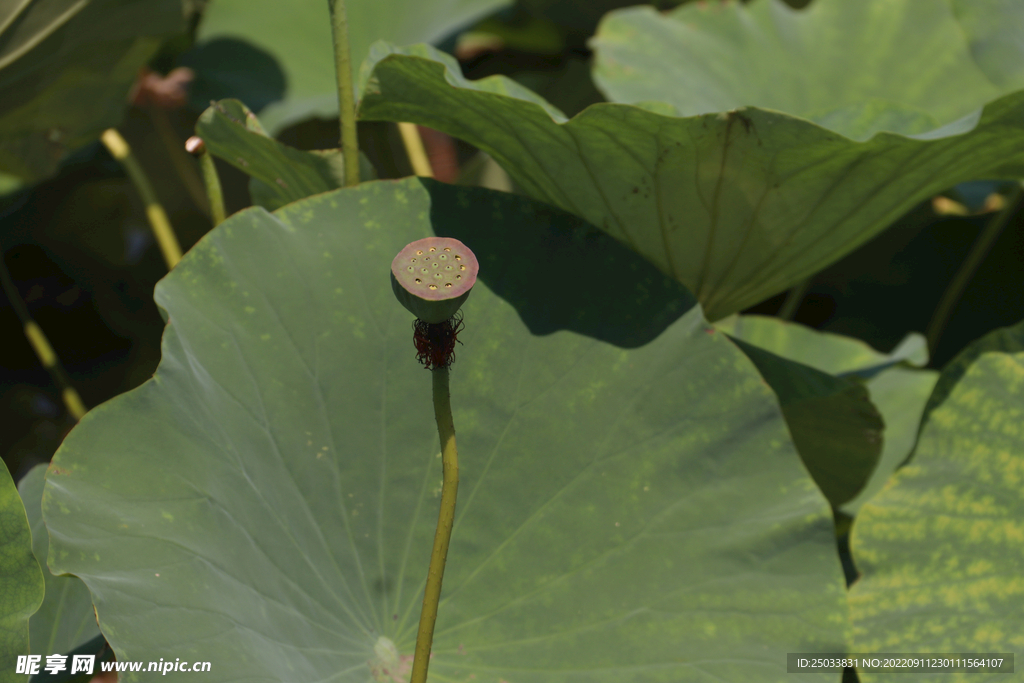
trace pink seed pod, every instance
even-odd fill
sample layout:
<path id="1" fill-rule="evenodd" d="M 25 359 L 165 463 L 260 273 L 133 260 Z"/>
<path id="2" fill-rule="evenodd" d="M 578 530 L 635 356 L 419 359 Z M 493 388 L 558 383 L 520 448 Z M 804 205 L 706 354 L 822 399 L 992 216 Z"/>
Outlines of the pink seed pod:
<path id="1" fill-rule="evenodd" d="M 430 237 L 410 243 L 402 249 L 392 262 L 391 279 L 394 293 L 400 302 L 415 316 L 426 323 L 437 324 L 452 318 L 468 298 L 470 291 L 475 283 L 479 269 L 479 263 L 472 251 L 461 242 L 453 238 Z"/>

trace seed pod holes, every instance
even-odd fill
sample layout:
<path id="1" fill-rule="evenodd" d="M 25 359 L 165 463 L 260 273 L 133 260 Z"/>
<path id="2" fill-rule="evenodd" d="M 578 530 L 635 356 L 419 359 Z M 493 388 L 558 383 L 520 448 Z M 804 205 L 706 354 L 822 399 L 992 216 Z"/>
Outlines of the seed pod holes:
<path id="1" fill-rule="evenodd" d="M 440 323 L 452 317 L 464 303 L 476 281 L 479 265 L 474 253 L 461 242 L 453 238 L 429 237 L 409 244 L 399 252 L 392 263 L 391 276 L 393 289 L 398 300 L 419 319 L 429 323 Z"/>

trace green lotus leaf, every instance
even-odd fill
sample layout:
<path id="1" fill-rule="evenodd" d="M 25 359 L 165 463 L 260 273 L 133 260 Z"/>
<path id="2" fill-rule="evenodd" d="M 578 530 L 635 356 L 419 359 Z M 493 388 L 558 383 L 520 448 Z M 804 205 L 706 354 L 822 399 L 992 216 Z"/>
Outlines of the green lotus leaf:
<path id="1" fill-rule="evenodd" d="M 419 179 L 430 195 L 430 218 L 435 234 L 453 237 L 472 246 L 482 268 L 477 276 L 493 292 L 510 303 L 533 335 L 544 336 L 564 329 L 624 348 L 636 348 L 652 342 L 696 302 L 691 293 L 606 234 L 569 213 L 524 197 L 473 187 L 455 187 L 427 178 Z M 526 267 L 523 259 L 509 259 L 509 254 L 534 255 L 533 267 Z M 480 226 L 494 226 L 482 243 Z M 581 259 L 580 254 L 593 254 L 595 258 Z M 509 226 L 504 233 L 499 226 Z M 571 262 L 573 267 L 560 267 Z"/>
<path id="2" fill-rule="evenodd" d="M 751 108 L 738 112 L 679 118 L 632 105 L 600 103 L 568 120 L 538 97 L 502 77 L 465 82 L 452 59 L 423 46 L 403 50 L 378 43 L 373 52 L 360 109 L 362 119 L 415 122 L 451 134 L 482 148 L 503 166 L 523 193 L 577 214 L 638 252 L 696 294 L 710 320 L 717 320 L 789 288 L 866 242 L 920 201 L 959 182 L 978 178 L 1024 176 L 1024 92 L 1006 96 L 986 106 L 969 132 L 926 140 L 881 133 L 866 142 L 855 142 L 808 121 L 777 112 Z"/>
<path id="3" fill-rule="evenodd" d="M 633 4 L 636 0 L 520 0 L 520 5 L 529 10 L 531 14 L 539 15 L 571 30 L 588 35 L 592 34 L 602 16 L 612 10 Z M 674 6 L 687 0 L 654 0 L 661 7 Z"/>
<path id="4" fill-rule="evenodd" d="M 923 427 L 913 460 L 896 472 L 889 484 L 862 507 L 852 530 L 851 553 L 863 575 L 850 591 L 853 652 L 922 652 L 1008 653 L 1024 648 L 1024 586 L 1020 569 L 1024 562 L 1024 473 L 1024 353 L 991 352 L 982 354 L 965 369 L 943 403 L 931 412 Z M 961 681 L 963 674 L 931 674 L 928 681 Z M 974 674 L 972 680 L 1000 680 L 1006 676 Z M 861 680 L 867 683 L 885 678 L 860 671 Z"/>
<path id="5" fill-rule="evenodd" d="M 0 681 L 23 683 L 25 679 L 24 675 L 16 673 L 17 656 L 29 654 L 29 620 L 43 602 L 44 585 L 39 566 L 32 552 L 32 535 L 24 506 L 5 463 L 0 468 Z"/>
<path id="6" fill-rule="evenodd" d="M 1020 37 L 1024 31 L 1024 12 L 1016 0 L 951 0 L 951 5 L 959 25 L 967 37 L 971 55 L 977 65 L 994 85 L 1003 88 L 1024 88 L 1024 62 L 1021 58 L 1022 48 Z"/>
<path id="7" fill-rule="evenodd" d="M 198 48 L 222 39 L 241 41 L 272 58 L 273 76 L 278 77 L 283 72 L 285 87 L 284 97 L 258 111 L 271 135 L 291 124 L 313 116 L 328 118 L 338 116 L 337 85 L 328 0 L 217 0 L 207 6 L 197 34 Z M 398 43 L 434 42 L 461 26 L 509 4 L 509 0 L 348 0 L 346 4 L 352 65 L 357 69 L 374 41 L 382 39 Z M 258 79 L 252 79 L 251 63 L 238 63 L 237 86 L 234 92 L 214 95 L 236 97 L 251 104 L 265 97 Z M 190 65 L 202 75 L 205 70 L 216 70 L 220 79 L 232 80 L 220 52 L 198 53 Z"/>
<path id="8" fill-rule="evenodd" d="M 67 654 L 100 635 L 91 596 L 85 584 L 75 576 L 55 576 L 46 568 L 49 543 L 49 537 L 43 521 L 41 504 L 47 467 L 45 463 L 32 468 L 19 482 L 18 489 L 25 506 L 32 534 L 33 553 L 42 568 L 42 573 L 45 584 L 45 596 L 41 605 L 29 621 L 31 653 L 45 656 L 53 654 Z"/>
<path id="9" fill-rule="evenodd" d="M 779 356 L 798 366 L 804 364 L 821 372 L 835 375 L 836 386 L 845 387 L 841 382 L 863 381 L 871 403 L 884 422 L 884 435 L 881 440 L 881 452 L 875 458 L 877 462 L 866 481 L 849 472 L 834 482 L 848 490 L 858 481 L 859 494 L 838 504 L 836 495 L 828 498 L 845 513 L 853 517 L 864 502 L 876 493 L 912 451 L 925 404 L 939 376 L 938 372 L 910 367 L 927 364 L 928 356 L 925 338 L 917 333 L 910 334 L 888 354 L 879 352 L 860 340 L 837 334 L 823 332 L 773 317 L 753 315 L 734 315 L 716 323 L 716 328 L 755 347 Z M 827 443 L 834 435 L 824 426 L 834 422 L 843 414 L 855 418 L 840 423 L 837 428 L 851 430 L 865 423 L 852 408 L 858 404 L 849 401 L 841 413 L 828 403 L 838 401 L 843 392 L 837 392 L 820 405 L 803 403 L 807 408 L 817 408 L 805 417 L 810 433 L 798 437 L 799 422 L 791 418 L 785 404 L 800 397 L 784 394 L 785 385 L 762 373 L 782 402 L 787 421 L 805 463 L 820 484 L 821 478 L 812 467 L 814 460 L 833 461 L 836 447 Z M 838 445 L 839 452 L 861 445 L 861 452 L 874 441 L 869 432 L 862 432 L 857 436 L 843 440 Z M 810 438 L 817 433 L 823 437 L 821 443 L 828 449 L 815 455 L 806 453 L 801 440 L 817 443 Z M 851 398 L 856 390 L 846 387 L 845 392 Z"/>
<path id="10" fill-rule="evenodd" d="M 43 1 L 6 2 L 0 5 L 0 172 L 29 182 L 39 180 L 54 173 L 63 155 L 97 139 L 104 129 L 118 125 L 140 68 L 148 62 L 164 40 L 185 30 L 181 0 L 53 0 Z"/>
<path id="11" fill-rule="evenodd" d="M 1024 322 L 1015 325 L 997 329 L 976 340 L 963 349 L 959 354 L 944 367 L 941 375 L 925 407 L 925 418 L 947 399 L 952 389 L 961 379 L 973 363 L 982 355 L 989 352 L 1016 353 L 1024 351 Z"/>
<path id="12" fill-rule="evenodd" d="M 897 364 L 904 363 L 917 367 L 927 365 L 928 353 L 925 337 L 918 333 L 910 333 L 888 354 L 880 352 L 861 340 L 843 335 L 816 330 L 807 326 L 773 317 L 757 315 L 733 315 L 715 323 L 716 329 L 775 354 L 807 365 L 829 374 L 870 376 Z"/>
<path id="13" fill-rule="evenodd" d="M 10 194 L 21 188 L 24 184 L 22 180 L 16 176 L 3 173 L 0 173 L 0 197 Z"/>
<path id="14" fill-rule="evenodd" d="M 883 449 L 877 465 L 869 480 L 855 498 L 840 506 L 841 511 L 850 516 L 855 516 L 862 505 L 880 491 L 892 474 L 911 454 L 916 443 L 918 431 L 921 424 L 925 405 L 940 375 L 938 371 L 895 366 L 874 376 L 866 382 L 872 404 L 878 409 L 885 423 Z"/>
<path id="15" fill-rule="evenodd" d="M 367 183 L 295 202 L 272 214 L 256 206 L 235 214 L 206 236 L 158 286 L 156 298 L 168 317 L 161 364 L 152 381 L 91 411 L 61 445 L 43 498 L 54 569 L 80 575 L 94 595 L 102 629 L 121 660 L 191 659 L 213 662 L 207 681 L 403 680 L 407 676 L 437 513 L 441 468 L 427 376 L 414 357 L 411 315 L 394 300 L 389 278 L 390 261 L 404 245 L 455 223 L 481 263 L 480 279 L 463 309 L 465 324 L 450 382 L 460 450 L 460 494 L 430 666 L 431 681 L 782 681 L 786 651 L 834 651 L 842 647 L 846 596 L 826 502 L 800 465 L 774 397 L 746 358 L 693 307 L 644 344 L 629 349 L 565 329 L 538 336 L 523 319 L 558 327 L 636 311 L 649 264 L 594 229 L 589 240 L 571 218 L 517 196 L 408 179 Z M 587 298 L 542 283 L 550 272 L 619 294 Z M 494 293 L 528 278 L 535 286 L 515 293 L 518 309 Z M 623 264 L 603 284 L 581 279 L 614 263 Z M 550 238 L 558 262 L 528 250 Z M 446 194 L 443 220 L 432 198 Z"/>
<path id="16" fill-rule="evenodd" d="M 794 443 L 806 467 L 833 507 L 838 507 L 852 499 L 863 487 L 875 469 L 882 451 L 884 423 L 878 409 L 871 403 L 867 389 L 854 379 L 836 377 L 794 360 L 787 359 L 735 338 L 735 343 L 752 362 L 777 396 Z"/>
<path id="17" fill-rule="evenodd" d="M 268 136 L 256 116 L 242 103 L 236 100 L 222 100 L 211 105 L 199 118 L 195 126 L 196 134 L 201 137 L 210 152 L 250 176 L 250 193 L 254 204 L 273 210 L 293 201 L 315 194 L 342 187 L 344 183 L 344 159 L 340 150 L 302 151 L 288 146 Z M 360 154 L 361 177 L 366 179 L 376 176 L 368 160 Z"/>
<path id="18" fill-rule="evenodd" d="M 754 106 L 800 116 L 854 140 L 865 141 L 880 131 L 914 136 L 969 117 L 987 103 L 1024 86 L 1023 44 L 1009 41 L 1001 22 L 1024 27 L 1024 5 L 993 0 L 959 0 L 955 2 L 921 2 L 917 0 L 817 0 L 804 10 L 794 10 L 780 0 L 756 0 L 750 3 L 692 3 L 664 15 L 645 5 L 607 14 L 591 43 L 596 55 L 594 74 L 596 84 L 612 102 L 632 103 L 653 100 L 670 103 L 682 117 Z M 985 67 L 975 62 L 974 53 L 986 53 L 990 44 L 997 52 L 984 58 Z M 1001 62 L 1004 58 L 1019 71 L 1010 78 Z M 966 13 L 972 33 L 958 20 L 957 9 Z"/>

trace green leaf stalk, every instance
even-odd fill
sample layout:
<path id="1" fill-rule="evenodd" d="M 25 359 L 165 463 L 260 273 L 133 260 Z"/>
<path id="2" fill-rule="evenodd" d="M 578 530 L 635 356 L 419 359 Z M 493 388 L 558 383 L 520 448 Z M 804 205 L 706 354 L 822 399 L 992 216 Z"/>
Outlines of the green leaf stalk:
<path id="1" fill-rule="evenodd" d="M 340 141 L 345 165 L 345 187 L 359 184 L 359 156 L 355 112 L 354 88 L 352 74 L 347 18 L 345 0 L 328 0 L 330 8 L 339 104 Z"/>
<path id="2" fill-rule="evenodd" d="M 442 580 L 453 526 L 458 485 L 458 459 L 454 425 L 451 410 L 449 383 L 449 371 L 447 367 L 432 368 L 432 387 L 434 410 L 442 451 L 443 476 L 439 517 L 432 550 L 416 642 L 411 679 L 411 683 L 426 683 L 431 648 L 442 584 Z"/>
<path id="3" fill-rule="evenodd" d="M 32 317 L 26 305 L 12 279 L 2 256 L 0 256 L 0 286 L 22 324 L 23 332 L 40 362 L 49 374 L 54 384 L 60 391 L 62 400 L 68 412 L 76 421 L 81 419 L 88 410 L 70 380 L 51 344 L 42 329 Z"/>
<path id="4" fill-rule="evenodd" d="M 182 258 L 181 249 L 166 212 L 159 200 L 153 187 L 127 142 L 116 129 L 110 128 L 103 133 L 100 139 L 109 152 L 124 168 L 142 199 L 145 206 L 145 211 L 168 269 L 172 270 Z"/>
<path id="5" fill-rule="evenodd" d="M 1010 220 L 1020 209 L 1024 200 L 1024 185 L 1019 185 L 1014 190 L 999 213 L 987 223 L 972 246 L 968 254 L 944 292 L 932 316 L 925 333 L 929 351 L 935 353 L 939 340 L 959 300 L 971 279 Z"/>
<path id="6" fill-rule="evenodd" d="M 185 143 L 187 151 L 198 159 L 210 207 L 211 220 L 214 227 L 220 224 L 226 217 L 226 212 L 220 180 L 211 155 L 208 151 L 202 138 L 193 135 Z"/>

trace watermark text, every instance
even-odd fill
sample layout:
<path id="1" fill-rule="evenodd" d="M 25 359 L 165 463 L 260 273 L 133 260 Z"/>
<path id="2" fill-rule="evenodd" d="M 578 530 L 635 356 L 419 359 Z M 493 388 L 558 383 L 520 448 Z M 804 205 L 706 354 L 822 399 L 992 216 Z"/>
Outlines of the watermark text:
<path id="1" fill-rule="evenodd" d="M 44 663 L 42 655 L 20 655 L 17 660 L 16 673 L 34 675 L 44 671 L 51 675 L 66 671 L 72 674 L 93 674 L 98 667 L 99 672 L 156 672 L 165 675 L 170 672 L 210 672 L 211 662 L 198 662 L 182 661 L 179 657 L 172 661 L 161 658 L 159 661 L 141 662 L 127 661 L 101 661 L 96 668 L 95 655 L 54 655 L 46 655 Z"/>

